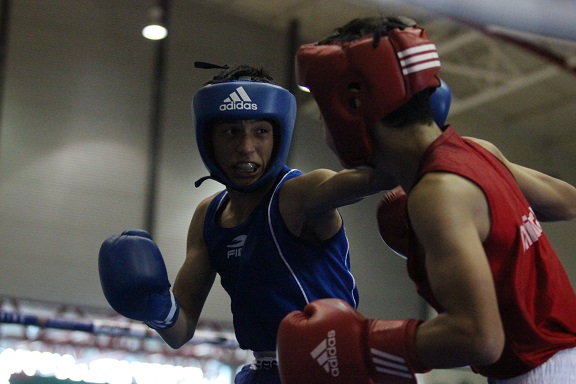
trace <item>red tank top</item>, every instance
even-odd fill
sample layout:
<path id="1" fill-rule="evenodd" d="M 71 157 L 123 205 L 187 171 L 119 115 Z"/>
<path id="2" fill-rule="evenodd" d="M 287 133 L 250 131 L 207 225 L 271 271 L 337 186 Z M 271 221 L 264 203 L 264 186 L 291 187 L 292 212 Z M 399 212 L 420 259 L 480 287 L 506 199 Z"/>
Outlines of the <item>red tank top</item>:
<path id="1" fill-rule="evenodd" d="M 450 126 L 426 151 L 421 162 L 418 179 L 428 172 L 440 171 L 454 173 L 471 180 L 482 189 L 487 199 L 491 214 L 491 232 L 483 245 L 493 274 L 500 312 L 506 336 L 505 347 L 500 359 L 492 365 L 472 367 L 475 371 L 487 377 L 503 379 L 520 375 L 542 364 L 558 351 L 576 346 L 576 294 L 561 263 L 527 201 L 521 192 L 511 172 L 502 162 L 478 144 L 463 138 Z M 422 260 L 408 260 L 409 275 L 415 282 L 419 293 L 438 311 L 442 313 L 442 308 L 434 297 L 425 274 L 417 271 L 416 265 L 423 265 Z"/>

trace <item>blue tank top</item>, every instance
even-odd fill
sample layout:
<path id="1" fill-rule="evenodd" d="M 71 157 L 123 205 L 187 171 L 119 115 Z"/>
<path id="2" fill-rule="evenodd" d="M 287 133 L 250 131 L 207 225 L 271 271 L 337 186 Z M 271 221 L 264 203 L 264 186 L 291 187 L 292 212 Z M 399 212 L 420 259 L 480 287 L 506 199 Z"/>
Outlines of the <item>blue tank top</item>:
<path id="1" fill-rule="evenodd" d="M 276 185 L 254 210 L 245 222 L 233 228 L 222 228 L 216 222 L 229 196 L 224 190 L 216 196 L 209 205 L 204 226 L 204 237 L 213 266 L 220 276 L 222 286 L 230 296 L 235 333 L 241 348 L 256 351 L 275 351 L 277 330 L 280 322 L 290 311 L 302 309 L 309 302 L 323 298 L 341 298 L 357 309 L 358 294 L 354 279 L 350 271 L 349 245 L 343 225 L 331 239 L 316 243 L 297 238 L 289 231 L 282 219 L 279 210 L 279 191 L 284 182 L 302 174 L 299 170 L 286 168 Z"/>

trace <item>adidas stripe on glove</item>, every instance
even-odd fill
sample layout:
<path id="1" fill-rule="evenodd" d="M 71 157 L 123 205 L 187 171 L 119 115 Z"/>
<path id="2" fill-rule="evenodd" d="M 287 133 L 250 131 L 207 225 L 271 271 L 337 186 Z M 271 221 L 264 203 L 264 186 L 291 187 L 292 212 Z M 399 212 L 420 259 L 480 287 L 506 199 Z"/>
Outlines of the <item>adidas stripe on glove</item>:
<path id="1" fill-rule="evenodd" d="M 367 319 L 345 302 L 339 299 L 321 299 L 308 304 L 303 311 L 295 311 L 287 315 L 280 324 L 277 343 L 278 361 L 282 384 L 313 383 L 349 384 L 354 383 L 417 384 L 415 373 L 427 372 L 418 362 L 415 344 L 417 327 L 422 323 L 418 320 L 383 320 Z"/>

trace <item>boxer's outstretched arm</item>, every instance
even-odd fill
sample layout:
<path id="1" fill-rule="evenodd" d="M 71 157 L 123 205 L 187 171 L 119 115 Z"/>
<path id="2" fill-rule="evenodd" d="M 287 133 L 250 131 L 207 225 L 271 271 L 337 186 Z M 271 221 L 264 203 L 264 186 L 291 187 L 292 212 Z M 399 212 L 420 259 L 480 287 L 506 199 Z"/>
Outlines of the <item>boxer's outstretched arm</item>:
<path id="1" fill-rule="evenodd" d="M 467 137 L 469 139 L 479 144 L 491 152 L 505 164 L 513 174 L 521 190 L 540 221 L 553 221 L 570 220 L 576 218 L 576 187 L 575 187 L 564 181 L 533 169 L 529 168 L 510 162 L 495 145 L 487 141 L 475 138 Z"/>

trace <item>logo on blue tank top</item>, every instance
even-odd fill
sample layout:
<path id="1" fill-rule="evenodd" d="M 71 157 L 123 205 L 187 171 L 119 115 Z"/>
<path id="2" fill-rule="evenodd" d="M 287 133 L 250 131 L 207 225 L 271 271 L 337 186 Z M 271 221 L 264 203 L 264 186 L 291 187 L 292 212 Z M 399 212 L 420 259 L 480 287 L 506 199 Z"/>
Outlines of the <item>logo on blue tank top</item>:
<path id="1" fill-rule="evenodd" d="M 233 239 L 233 243 L 226 246 L 230 249 L 227 252 L 227 258 L 234 257 L 240 257 L 242 254 L 242 247 L 244 246 L 247 236 L 248 235 L 240 235 Z"/>

